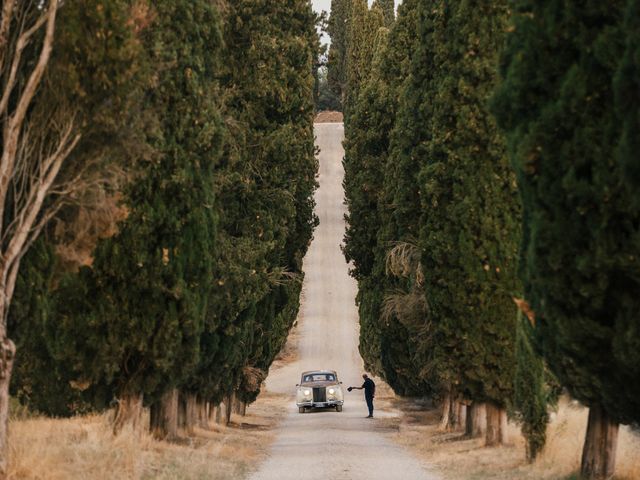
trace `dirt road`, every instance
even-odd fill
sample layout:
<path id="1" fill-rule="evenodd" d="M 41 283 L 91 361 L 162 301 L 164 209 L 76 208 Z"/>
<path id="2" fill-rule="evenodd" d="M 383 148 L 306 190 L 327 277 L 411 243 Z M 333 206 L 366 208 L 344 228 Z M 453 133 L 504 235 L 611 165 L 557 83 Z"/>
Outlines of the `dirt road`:
<path id="1" fill-rule="evenodd" d="M 354 302 L 357 286 L 350 276 L 340 249 L 344 231 L 344 223 L 342 150 L 343 124 L 316 124 L 317 143 L 320 148 L 320 187 L 316 195 L 317 213 L 321 221 L 304 263 L 305 276 L 302 305 L 296 337 L 298 356 L 295 361 L 279 369 L 273 369 L 267 381 L 267 390 L 291 395 L 288 415 L 280 427 L 269 458 L 250 480 L 313 480 L 318 479 L 365 480 L 436 480 L 436 476 L 428 471 L 419 461 L 388 439 L 384 418 L 397 415 L 397 412 L 376 411 L 376 419 L 366 419 L 367 412 L 361 391 L 346 393 L 344 412 L 322 411 L 299 414 L 295 405 L 295 386 L 302 370 L 326 368 L 336 370 L 345 385 L 361 385 L 362 361 L 358 352 L 358 327 L 357 312 Z"/>

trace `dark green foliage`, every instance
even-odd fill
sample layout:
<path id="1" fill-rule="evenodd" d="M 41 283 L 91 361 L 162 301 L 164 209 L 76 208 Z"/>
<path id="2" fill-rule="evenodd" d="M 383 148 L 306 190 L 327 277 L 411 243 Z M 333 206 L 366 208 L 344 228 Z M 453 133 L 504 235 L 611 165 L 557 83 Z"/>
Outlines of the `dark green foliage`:
<path id="1" fill-rule="evenodd" d="M 49 351 L 43 333 L 52 320 L 51 316 L 55 309 L 52 298 L 49 294 L 56 271 L 56 259 L 52 248 L 43 237 L 32 248 L 22 264 L 16 287 L 9 319 L 9 329 L 17 340 L 18 356 L 12 379 L 11 394 L 31 410 L 58 416 L 68 416 L 88 409 L 89 405 L 79 389 L 73 389 L 70 382 L 76 380 L 71 369 L 64 363 L 55 362 Z"/>
<path id="2" fill-rule="evenodd" d="M 156 6 L 154 25 L 144 40 L 151 63 L 158 66 L 157 83 L 148 93 L 146 106 L 158 118 L 157 129 L 148 132 L 148 141 L 156 152 L 151 160 L 138 166 L 135 179 L 125 193 L 125 202 L 130 210 L 117 235 L 98 243 L 93 264 L 60 288 L 57 295 L 67 300 L 60 307 L 60 317 L 52 342 L 56 357 L 75 367 L 82 378 L 90 382 L 110 384 L 117 395 L 158 394 L 180 383 L 197 363 L 204 318 L 208 303 L 214 259 L 215 221 L 213 206 L 213 168 L 218 157 L 221 128 L 213 78 L 218 68 L 216 56 L 221 44 L 218 12 L 209 2 L 175 1 Z"/>
<path id="3" fill-rule="evenodd" d="M 318 89 L 316 101 L 316 111 L 341 111 L 342 107 L 340 98 L 331 88 L 328 82 L 328 78 L 327 77 L 328 71 L 326 67 L 322 67 L 319 71 L 318 76 Z"/>
<path id="4" fill-rule="evenodd" d="M 344 251 L 346 260 L 353 263 L 352 276 L 358 280 L 359 290 L 357 301 L 359 306 L 361 323 L 361 341 L 360 348 L 367 370 L 380 374 L 383 370 L 380 361 L 380 329 L 373 320 L 379 315 L 379 305 L 369 300 L 374 291 L 373 298 L 380 298 L 380 285 L 368 280 L 373 274 L 376 252 L 380 256 L 385 254 L 376 248 L 376 240 L 379 223 L 377 208 L 383 180 L 381 165 L 385 162 L 388 148 L 389 132 L 394 118 L 388 113 L 394 109 L 394 100 L 390 94 L 388 83 L 381 75 L 381 66 L 387 47 L 388 30 L 381 29 L 376 40 L 376 59 L 372 74 L 365 84 L 354 110 L 350 126 L 346 133 L 344 166 L 345 173 L 344 182 L 345 196 L 348 212 L 345 218 L 347 223 Z M 377 264 L 382 267 L 384 261 Z"/>
<path id="5" fill-rule="evenodd" d="M 256 117 L 248 118 L 250 125 L 258 125 L 260 129 L 256 132 L 259 148 L 249 150 L 250 158 L 255 159 L 260 177 L 255 179 L 261 195 L 262 212 L 255 222 L 259 225 L 264 221 L 265 231 L 273 234 L 260 236 L 261 242 L 270 242 L 271 251 L 267 255 L 270 292 L 258 303 L 256 323 L 252 329 L 254 336 L 248 350 L 248 362 L 243 367 L 245 389 L 239 392 L 244 401 L 253 401 L 259 392 L 260 384 L 246 381 L 247 371 L 261 371 L 265 378 L 271 364 L 282 347 L 297 316 L 302 278 L 302 261 L 312 236 L 317 220 L 313 212 L 314 205 L 313 196 L 316 186 L 317 162 L 315 158 L 313 127 L 314 112 L 313 95 L 315 60 L 319 50 L 318 38 L 315 29 L 315 16 L 309 3 L 303 0 L 297 0 L 286 5 L 268 3 L 269 9 L 261 2 L 255 2 L 257 10 L 254 15 L 271 26 L 262 30 L 261 35 L 276 39 L 275 43 L 266 41 L 260 42 L 270 46 L 261 52 L 269 61 L 262 73 L 266 81 L 255 83 L 263 92 L 269 81 L 276 101 L 280 103 L 280 112 L 274 112 L 268 97 L 255 105 L 263 116 L 265 124 L 256 123 Z"/>
<path id="6" fill-rule="evenodd" d="M 329 50 L 328 69 L 328 75 L 327 80 L 330 88 L 338 98 L 343 101 L 347 82 L 346 64 L 348 43 L 348 35 L 351 11 L 351 6 L 352 0 L 332 0 L 331 5 L 331 10 L 327 30 L 331 38 L 331 45 Z"/>
<path id="7" fill-rule="evenodd" d="M 360 351 L 368 369 L 384 377 L 396 392 L 404 394 L 426 394 L 429 389 L 417 372 L 423 367 L 416 363 L 417 340 L 427 319 L 419 313 L 394 311 L 393 304 L 420 302 L 421 293 L 416 284 L 417 264 L 410 265 L 411 272 L 399 278 L 387 271 L 387 255 L 396 242 L 412 240 L 408 226 L 414 223 L 414 217 L 397 217 L 393 215 L 396 187 L 396 161 L 390 154 L 391 132 L 394 128 L 400 88 L 407 74 L 415 27 L 415 1 L 409 0 L 400 7 L 399 17 L 390 33 L 381 28 L 375 43 L 376 50 L 371 73 L 362 86 L 347 133 L 344 164 L 346 201 L 349 208 L 347 231 L 345 237 L 345 255 L 354 265 L 352 274 L 358 281 L 359 291 L 357 299 L 361 324 L 360 337 Z M 415 202 L 416 217 L 419 213 L 419 204 Z"/>
<path id="8" fill-rule="evenodd" d="M 261 0 L 246 0 L 227 5 L 221 13 L 209 1 L 170 1 L 137 13 L 131 23 L 129 1 L 64 8 L 70 39 L 61 34 L 61 65 L 51 69 L 57 76 L 70 62 L 69 75 L 59 79 L 78 89 L 80 114 L 98 120 L 81 148 L 83 155 L 102 155 L 113 166 L 126 167 L 128 184 L 119 192 L 128 214 L 115 231 L 92 232 L 83 255 L 91 254 L 91 266 L 74 273 L 75 263 L 53 253 L 54 246 L 48 239 L 26 262 L 25 274 L 18 286 L 15 318 L 25 323 L 17 334 L 29 359 L 17 367 L 20 373 L 14 390 L 39 410 L 66 415 L 90 407 L 104 408 L 116 397 L 144 394 L 151 403 L 168 388 L 176 388 L 214 402 L 234 392 L 244 401 L 254 400 L 271 363 L 283 345 L 297 315 L 302 277 L 302 261 L 317 221 L 313 213 L 317 166 L 314 145 L 314 74 L 320 49 L 315 27 L 317 19 L 306 0 L 284 3 Z M 85 218 L 76 209 L 64 210 L 61 243 L 71 245 L 76 218 Z M 102 50 L 84 37 L 102 39 L 105 28 L 120 35 L 109 39 L 122 50 Z M 111 189 L 103 195 L 119 195 Z"/>
<path id="9" fill-rule="evenodd" d="M 203 349 L 209 353 L 202 356 L 200 372 L 194 379 L 205 396 L 218 399 L 235 391 L 243 401 L 253 401 L 272 361 L 280 349 L 297 314 L 303 257 L 315 226 L 313 195 L 317 167 L 313 139 L 313 105 L 314 71 L 319 45 L 314 26 L 316 18 L 308 4 L 302 0 L 284 4 L 259 0 L 243 0 L 230 5 L 225 16 L 224 43 L 235 46 L 226 60 L 222 82 L 226 92 L 226 115 L 233 119 L 227 141 L 225 159 L 218 171 L 217 180 L 221 206 L 220 253 L 214 275 L 216 279 Z"/>
<path id="10" fill-rule="evenodd" d="M 359 280 L 371 275 L 374 262 L 374 249 L 379 222 L 377 208 L 383 180 L 382 171 L 389 145 L 389 133 L 393 125 L 393 117 L 390 113 L 395 109 L 395 99 L 389 89 L 389 81 L 382 77 L 381 67 L 387 48 L 388 30 L 380 29 L 376 41 L 376 58 L 371 77 L 364 84 L 354 112 L 344 145 L 345 151 L 344 167 L 345 171 L 344 185 L 348 209 L 344 251 L 346 259 L 354 264 L 352 275 Z"/>
<path id="11" fill-rule="evenodd" d="M 527 443 L 527 459 L 533 462 L 546 443 L 546 430 L 549 419 L 548 406 L 549 402 L 545 371 L 544 361 L 534 348 L 533 329 L 528 319 L 524 315 L 519 314 L 516 336 L 516 364 L 514 382 L 513 406 L 516 413 L 516 418 L 522 423 L 522 431 Z"/>
<path id="12" fill-rule="evenodd" d="M 504 81 L 495 98 L 494 109 L 508 137 L 511 160 L 517 172 L 524 208 L 522 266 L 525 294 L 537 315 L 537 332 L 547 364 L 573 396 L 591 407 L 601 405 L 613 420 L 625 423 L 639 421 L 640 403 L 639 321 L 640 243 L 640 207 L 637 184 L 637 152 L 629 153 L 638 136 L 637 98 L 638 4 L 632 1 L 590 2 L 577 4 L 550 0 L 535 2 L 519 2 L 513 6 L 513 25 L 501 66 Z"/>
<path id="13" fill-rule="evenodd" d="M 122 180 L 117 172 L 131 169 L 131 163 L 146 157 L 151 149 L 144 140 L 144 129 L 149 119 L 141 109 L 143 99 L 142 92 L 149 78 L 149 71 L 141 56 L 143 51 L 136 26 L 130 23 L 130 2 L 124 0 L 106 1 L 79 1 L 66 4 L 59 10 L 56 28 L 56 41 L 45 77 L 31 112 L 33 122 L 64 123 L 73 115 L 82 138 L 66 162 L 60 176 L 69 178 L 82 172 L 88 186 L 75 197 L 76 202 L 65 206 L 45 236 L 38 240 L 22 261 L 12 307 L 9 313 L 9 329 L 19 348 L 12 384 L 12 392 L 33 409 L 56 415 L 67 415 L 88 409 L 87 399 L 96 397 L 96 391 L 79 392 L 86 387 L 72 365 L 54 361 L 49 348 L 47 334 L 57 321 L 59 308 L 52 292 L 58 288 L 61 277 L 84 261 L 98 238 L 111 228 L 114 212 L 109 201 Z"/>
<path id="14" fill-rule="evenodd" d="M 614 96 L 617 113 L 622 125 L 622 132 L 617 154 L 622 170 L 622 176 L 628 184 L 630 189 L 636 188 L 640 182 L 640 164 L 637 160 L 640 149 L 640 113 L 640 3 L 636 0 L 628 0 L 626 8 L 624 26 L 625 50 L 614 79 Z M 631 365 L 637 365 L 638 357 L 631 354 L 627 357 Z M 637 353 L 638 349 L 633 350 Z"/>
<path id="15" fill-rule="evenodd" d="M 364 45 L 359 50 L 349 71 L 349 91 L 359 95 L 352 110 L 349 95 L 346 107 L 345 182 L 349 211 L 345 253 L 354 263 L 354 275 L 358 280 L 361 327 L 361 351 L 367 366 L 383 376 L 398 393 L 428 393 L 449 391 L 476 401 L 491 401 L 504 406 L 512 394 L 516 309 L 511 297 L 518 289 L 515 275 L 519 219 L 519 207 L 514 174 L 510 171 L 503 143 L 486 105 L 496 83 L 496 67 L 506 22 L 506 4 L 469 5 L 465 2 L 409 2 L 403 4 L 381 61 L 377 60 L 369 68 Z M 361 4 L 354 3 L 351 26 L 354 38 L 366 38 L 366 25 L 358 29 L 358 18 L 366 18 Z"/>
<path id="16" fill-rule="evenodd" d="M 384 18 L 384 23 L 387 28 L 391 28 L 395 20 L 395 0 L 375 0 L 373 6 L 379 8 L 383 12 Z"/>
<path id="17" fill-rule="evenodd" d="M 463 1 L 420 6 L 421 48 L 414 58 L 413 79 L 406 95 L 421 102 L 412 110 L 419 113 L 412 126 L 419 126 L 424 111 L 428 115 L 426 133 L 418 133 L 427 149 L 407 150 L 421 165 L 419 193 L 422 205 L 420 245 L 422 252 L 426 296 L 434 331 L 434 355 L 442 385 L 450 385 L 453 391 L 473 400 L 488 401 L 504 406 L 512 394 L 516 309 L 511 296 L 517 291 L 516 264 L 519 229 L 519 207 L 515 179 L 508 164 L 503 140 L 488 110 L 487 101 L 496 84 L 496 66 L 506 24 L 506 2 L 485 2 L 473 5 Z"/>
<path id="18" fill-rule="evenodd" d="M 349 123 L 351 114 L 357 102 L 361 86 L 368 78 L 372 69 L 375 50 L 375 41 L 379 28 L 384 25 L 384 16 L 379 7 L 369 8 L 366 0 L 351 0 L 351 8 L 348 26 L 347 37 L 346 57 L 345 64 L 346 86 L 343 92 L 343 108 L 345 119 L 346 136 L 350 131 Z"/>

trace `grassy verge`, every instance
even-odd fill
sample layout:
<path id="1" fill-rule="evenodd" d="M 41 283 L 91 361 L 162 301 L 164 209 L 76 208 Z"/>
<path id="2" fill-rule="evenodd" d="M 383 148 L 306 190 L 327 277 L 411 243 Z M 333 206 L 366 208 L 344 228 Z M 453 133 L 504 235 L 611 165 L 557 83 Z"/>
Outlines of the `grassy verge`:
<path id="1" fill-rule="evenodd" d="M 195 435 L 174 443 L 157 441 L 145 432 L 126 431 L 116 437 L 112 435 L 106 414 L 63 419 L 36 417 L 13 420 L 10 425 L 10 479 L 77 480 L 83 479 L 102 480 L 112 479 L 159 480 L 226 480 L 243 478 L 265 458 L 273 436 L 274 429 L 284 413 L 284 402 L 280 396 L 264 393 L 255 404 L 251 406 L 246 417 L 234 417 L 230 427 L 214 426 L 209 430 L 197 430 Z"/>
<path id="2" fill-rule="evenodd" d="M 512 480 L 545 480 L 576 479 L 575 473 L 579 468 L 582 445 L 586 427 L 587 409 L 563 399 L 549 427 L 547 446 L 534 464 L 526 463 L 524 441 L 516 425 L 509 424 L 509 445 L 495 448 L 484 448 L 482 439 L 466 439 L 460 432 L 446 433 L 438 431 L 439 411 L 421 406 L 413 401 L 397 400 L 393 404 L 404 413 L 397 432 L 393 435 L 397 442 L 407 447 L 437 470 L 444 480 Z M 623 426 L 620 432 L 615 480 L 640 480 L 640 435 Z"/>

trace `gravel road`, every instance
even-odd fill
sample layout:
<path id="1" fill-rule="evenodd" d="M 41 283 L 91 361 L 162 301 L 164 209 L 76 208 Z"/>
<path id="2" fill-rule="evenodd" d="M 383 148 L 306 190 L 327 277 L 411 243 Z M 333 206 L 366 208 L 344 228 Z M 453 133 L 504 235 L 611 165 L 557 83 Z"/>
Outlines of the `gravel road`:
<path id="1" fill-rule="evenodd" d="M 320 187 L 316 194 L 316 211 L 321 221 L 304 263 L 305 277 L 297 340 L 297 359 L 284 367 L 273 369 L 267 380 L 267 390 L 292 395 L 288 414 L 276 433 L 276 438 L 268 458 L 250 478 L 254 480 L 324 480 L 329 479 L 352 480 L 436 480 L 437 476 L 429 471 L 426 466 L 388 438 L 389 433 L 384 424 L 384 417 L 396 416 L 397 412 L 376 411 L 376 419 L 366 419 L 367 411 L 361 391 L 346 393 L 344 412 L 322 411 L 299 414 L 295 405 L 295 386 L 302 371 L 312 369 L 335 369 L 345 386 L 361 384 L 362 362 L 358 352 L 358 329 L 357 310 L 354 303 L 357 288 L 355 281 L 348 274 L 348 269 L 340 249 L 345 227 L 344 223 L 342 150 L 343 124 L 316 124 L 317 144 L 320 148 Z"/>

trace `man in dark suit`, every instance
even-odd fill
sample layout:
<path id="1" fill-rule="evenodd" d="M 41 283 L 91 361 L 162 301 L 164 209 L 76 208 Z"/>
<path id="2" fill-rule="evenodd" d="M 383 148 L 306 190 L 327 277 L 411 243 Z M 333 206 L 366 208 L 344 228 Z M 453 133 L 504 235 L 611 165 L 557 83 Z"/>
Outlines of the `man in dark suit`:
<path id="1" fill-rule="evenodd" d="M 354 389 L 360 390 L 364 390 L 365 399 L 369 412 L 368 418 L 373 418 L 373 414 L 374 408 L 373 402 L 375 397 L 375 384 L 366 373 L 362 375 L 364 382 L 361 387 L 349 387 L 347 391 L 351 391 Z"/>

